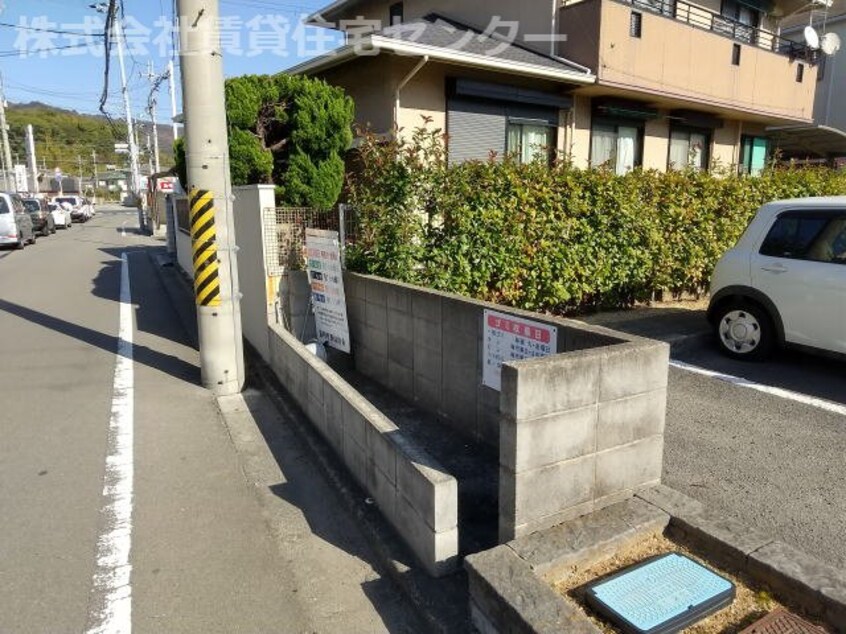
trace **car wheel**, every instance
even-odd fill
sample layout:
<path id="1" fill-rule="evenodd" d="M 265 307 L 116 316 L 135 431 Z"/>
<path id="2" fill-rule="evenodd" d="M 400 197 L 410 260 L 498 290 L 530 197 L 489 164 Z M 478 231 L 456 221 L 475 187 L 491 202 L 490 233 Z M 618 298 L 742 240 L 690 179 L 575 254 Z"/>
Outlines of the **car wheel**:
<path id="1" fill-rule="evenodd" d="M 775 344 L 775 334 L 772 320 L 766 310 L 751 301 L 740 301 L 726 306 L 719 311 L 719 318 L 715 326 L 715 331 L 722 351 L 729 356 L 739 360 L 758 361 L 763 360 L 770 356 Z"/>

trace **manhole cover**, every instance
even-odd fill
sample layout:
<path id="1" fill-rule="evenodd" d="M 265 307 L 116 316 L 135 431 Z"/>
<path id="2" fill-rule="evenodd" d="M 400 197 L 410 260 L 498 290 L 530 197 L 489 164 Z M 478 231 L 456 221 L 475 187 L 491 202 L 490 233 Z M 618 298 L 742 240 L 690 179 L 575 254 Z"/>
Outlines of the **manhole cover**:
<path id="1" fill-rule="evenodd" d="M 667 634 L 677 632 L 701 620 L 728 605 L 734 600 L 735 588 L 732 583 L 689 558 L 675 552 L 651 558 L 587 587 L 587 601 L 594 609 L 627 634 Z"/>
<path id="2" fill-rule="evenodd" d="M 751 626 L 742 631 L 741 634 L 826 634 L 826 630 L 822 627 L 816 626 L 793 614 L 783 609 L 778 609 Z"/>

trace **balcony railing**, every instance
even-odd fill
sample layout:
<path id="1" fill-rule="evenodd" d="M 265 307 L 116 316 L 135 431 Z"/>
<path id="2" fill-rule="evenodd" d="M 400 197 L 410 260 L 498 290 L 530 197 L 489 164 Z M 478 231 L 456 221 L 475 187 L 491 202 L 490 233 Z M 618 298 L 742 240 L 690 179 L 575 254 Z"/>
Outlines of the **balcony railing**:
<path id="1" fill-rule="evenodd" d="M 708 30 L 736 41 L 759 47 L 795 59 L 801 59 L 812 64 L 818 62 L 819 52 L 802 43 L 785 39 L 771 32 L 710 11 L 702 7 L 679 0 L 615 0 L 615 1 L 683 22 L 697 28 Z"/>

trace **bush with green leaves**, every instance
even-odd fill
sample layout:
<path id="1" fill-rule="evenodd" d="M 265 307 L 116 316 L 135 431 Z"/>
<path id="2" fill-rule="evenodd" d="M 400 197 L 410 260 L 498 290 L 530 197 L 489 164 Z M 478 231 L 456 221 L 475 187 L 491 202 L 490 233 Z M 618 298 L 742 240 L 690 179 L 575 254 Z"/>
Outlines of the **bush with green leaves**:
<path id="1" fill-rule="evenodd" d="M 343 156 L 353 142 L 354 103 L 341 89 L 309 77 L 282 74 L 273 76 L 249 75 L 226 80 L 226 107 L 229 130 L 230 170 L 233 185 L 262 184 L 275 184 L 279 204 L 327 209 L 335 204 L 343 188 L 344 174 Z M 184 152 L 176 148 L 177 168 L 184 172 Z"/>
<path id="2" fill-rule="evenodd" d="M 563 161 L 551 167 L 542 161 L 522 165 L 510 158 L 447 166 L 441 133 L 420 129 L 407 141 L 385 141 L 365 135 L 360 148 L 361 167 L 349 177 L 348 192 L 357 218 L 357 242 L 348 251 L 348 264 L 357 270 L 533 310 L 561 312 L 587 308 L 628 306 L 661 293 L 703 293 L 717 261 L 737 240 L 760 205 L 774 199 L 846 194 L 846 172 L 817 168 L 771 168 L 758 177 L 739 176 L 727 171 L 717 174 L 688 170 L 663 173 L 638 170 L 620 177 L 605 169 L 580 170 Z"/>

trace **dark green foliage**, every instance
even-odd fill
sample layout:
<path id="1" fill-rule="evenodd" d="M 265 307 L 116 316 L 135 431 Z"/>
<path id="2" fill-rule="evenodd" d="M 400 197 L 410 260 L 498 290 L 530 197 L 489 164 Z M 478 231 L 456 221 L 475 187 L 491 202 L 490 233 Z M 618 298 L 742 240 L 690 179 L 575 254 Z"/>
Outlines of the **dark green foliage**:
<path id="1" fill-rule="evenodd" d="M 362 167 L 349 181 L 350 201 L 357 211 L 357 244 L 348 251 L 348 263 L 354 269 L 529 309 L 562 312 L 579 308 L 626 306 L 660 292 L 697 293 L 706 290 L 714 265 L 745 229 L 756 209 L 766 201 L 785 198 L 846 194 L 846 173 L 822 169 L 771 169 L 755 179 L 726 173 L 636 171 L 619 177 L 606 170 L 578 170 L 563 162 L 550 169 L 543 161 L 521 166 L 513 161 L 467 163 L 447 168 L 440 134 L 418 131 L 409 143 L 384 143 L 366 136 L 361 147 Z"/>
<path id="2" fill-rule="evenodd" d="M 281 203 L 294 206 L 305 206 L 325 209 L 334 205 L 342 189 L 344 176 L 343 155 L 352 143 L 353 102 L 341 89 L 330 86 L 321 80 L 283 74 L 275 76 L 248 76 L 227 80 L 226 92 L 230 142 L 231 171 L 233 186 L 260 183 L 275 183 Z"/>
<path id="3" fill-rule="evenodd" d="M 178 177 L 182 186 L 183 190 L 188 191 L 187 172 L 186 170 L 187 166 L 185 160 L 185 147 L 184 138 L 180 137 L 174 141 L 173 148 L 174 160 L 176 167 Z"/>
<path id="4" fill-rule="evenodd" d="M 37 103 L 18 105 L 12 104 L 6 111 L 13 157 L 22 163 L 26 163 L 26 124 L 33 124 L 39 168 L 45 162 L 49 173 L 57 166 L 66 174 L 77 174 L 79 170 L 78 156 L 82 158 L 83 175 L 93 175 L 92 151 L 96 151 L 99 170 L 103 173 L 105 164 L 113 164 L 124 168 L 127 156 L 114 154 L 114 143 L 126 141 L 126 128 L 123 121 L 116 121 L 113 129 L 104 117 L 78 113 Z M 169 150 L 172 135 L 170 126 L 159 126 L 162 165 L 170 165 L 171 159 Z"/>

